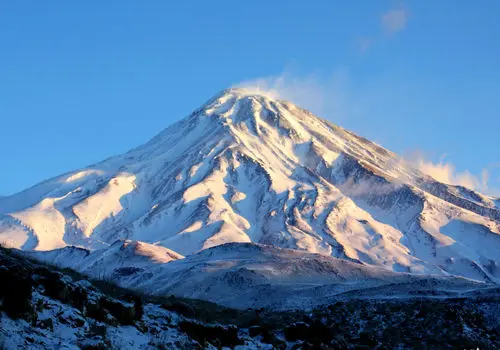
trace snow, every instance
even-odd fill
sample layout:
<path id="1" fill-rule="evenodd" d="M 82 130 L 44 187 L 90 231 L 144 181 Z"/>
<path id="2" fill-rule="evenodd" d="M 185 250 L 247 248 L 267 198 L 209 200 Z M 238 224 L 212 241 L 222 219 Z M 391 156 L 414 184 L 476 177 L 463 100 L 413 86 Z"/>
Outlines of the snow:
<path id="1" fill-rule="evenodd" d="M 72 268 L 84 273 L 101 278 L 103 276 L 111 276 L 118 270 L 122 268 L 136 268 L 141 269 L 151 267 L 158 264 L 165 264 L 172 261 L 185 258 L 183 256 L 167 248 L 136 241 L 118 241 L 108 247 L 96 250 L 91 252 L 80 248 L 68 247 L 56 250 L 42 252 L 38 252 L 34 256 L 40 259 L 60 266 Z"/>
<path id="2" fill-rule="evenodd" d="M 104 172 L 99 170 L 93 169 L 89 169 L 78 172 L 72 174 L 64 180 L 64 182 L 69 183 L 77 181 L 87 177 L 93 175 L 101 176 L 104 175 Z"/>
<path id="3" fill-rule="evenodd" d="M 72 208 L 80 223 L 80 227 L 86 237 L 89 237 L 95 230 L 95 229 L 107 219 L 113 219 L 125 209 L 123 206 L 125 201 L 123 197 L 131 192 L 135 189 L 135 175 L 123 175 L 112 178 L 104 188 L 95 194 L 87 198 Z"/>
<path id="4" fill-rule="evenodd" d="M 500 199 L 494 199 L 492 200 L 493 202 L 495 207 L 500 209 Z"/>
<path id="5" fill-rule="evenodd" d="M 425 291 L 427 283 L 434 283 L 442 290 L 447 290 L 454 294 L 476 289 L 487 288 L 490 284 L 454 277 L 426 276 L 392 272 L 384 268 L 360 264 L 319 254 L 314 254 L 296 250 L 282 249 L 250 243 L 230 243 L 213 247 L 187 257 L 160 263 L 146 259 L 139 261 L 135 258 L 111 256 L 107 261 L 116 263 L 103 263 L 102 256 L 109 256 L 121 246 L 116 244 L 104 251 L 89 252 L 85 254 L 70 248 L 65 248 L 59 252 L 59 259 L 49 256 L 52 252 L 35 252 L 34 257 L 45 260 L 56 261 L 60 266 L 73 268 L 81 272 L 109 276 L 113 282 L 128 288 L 135 288 L 147 293 L 161 296 L 174 295 L 183 297 L 207 300 L 237 308 L 259 308 L 263 307 L 281 309 L 308 308 L 323 304 L 332 303 L 346 293 L 357 293 L 361 290 L 378 288 L 381 294 L 388 291 L 399 297 L 410 297 L 412 292 L 419 290 Z M 125 267 L 138 269 L 130 269 L 128 273 L 123 273 Z"/>
<path id="6" fill-rule="evenodd" d="M 22 319 L 14 320 L 0 311 L 0 348 L 6 349 L 79 349 L 87 347 L 121 349 L 156 349 L 160 348 L 177 349 L 193 348 L 198 344 L 186 334 L 182 332 L 178 326 L 181 321 L 191 321 L 184 317 L 165 309 L 159 305 L 148 303 L 144 305 L 144 314 L 140 320 L 132 325 L 125 326 L 115 322 L 105 323 L 90 318 L 87 312 L 75 308 L 68 303 L 62 303 L 43 294 L 38 286 L 31 295 L 35 314 L 34 320 L 28 322 Z M 269 348 L 269 346 L 249 337 L 247 329 L 242 329 L 241 335 L 246 344 L 244 348 L 255 349 Z M 78 282 L 90 297 L 96 300 L 106 297 L 87 281 L 83 280 Z M 216 348 L 209 344 L 210 349 Z M 115 299 L 114 302 L 124 302 Z"/>
<path id="7" fill-rule="evenodd" d="M 46 198 L 33 207 L 21 212 L 16 212 L 9 215 L 18 220 L 24 225 L 28 227 L 30 231 L 34 232 L 38 243 L 35 248 L 38 250 L 48 250 L 60 248 L 66 245 L 63 239 L 65 231 L 65 218 L 55 207 L 57 199 L 50 198 Z"/>

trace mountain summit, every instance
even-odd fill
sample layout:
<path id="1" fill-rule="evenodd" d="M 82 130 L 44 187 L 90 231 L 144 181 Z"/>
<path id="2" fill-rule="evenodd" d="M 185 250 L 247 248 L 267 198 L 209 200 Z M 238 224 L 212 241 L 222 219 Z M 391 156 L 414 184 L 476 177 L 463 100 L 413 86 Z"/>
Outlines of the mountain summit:
<path id="1" fill-rule="evenodd" d="M 185 256 L 226 243 L 249 242 L 322 254 L 368 265 L 375 265 L 391 271 L 424 274 L 457 275 L 484 281 L 500 281 L 500 209 L 488 197 L 463 187 L 442 184 L 414 169 L 395 154 L 374 143 L 316 116 L 292 103 L 275 99 L 252 90 L 233 88 L 218 94 L 186 118 L 172 125 L 145 144 L 126 153 L 85 168 L 53 178 L 13 196 L 0 198 L 0 241 L 23 250 L 51 250 L 72 245 L 94 250 L 109 247 L 118 240 L 138 241 L 167 248 Z"/>

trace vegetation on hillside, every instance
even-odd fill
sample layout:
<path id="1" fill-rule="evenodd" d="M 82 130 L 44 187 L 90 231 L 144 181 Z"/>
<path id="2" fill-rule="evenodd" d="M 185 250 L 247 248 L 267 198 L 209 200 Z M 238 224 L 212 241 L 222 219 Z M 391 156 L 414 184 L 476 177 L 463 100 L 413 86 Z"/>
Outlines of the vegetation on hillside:
<path id="1" fill-rule="evenodd" d="M 91 339 L 97 339 L 94 343 L 79 344 L 81 348 L 93 349 L 114 347 L 113 342 L 109 340 L 110 327 L 135 327 L 140 334 L 146 334 L 152 339 L 146 348 L 165 348 L 166 344 L 180 348 L 216 348 L 246 346 L 252 342 L 278 349 L 329 349 L 446 348 L 500 348 L 500 299 L 497 293 L 464 299 L 352 300 L 337 303 L 311 311 L 276 312 L 262 309 L 235 310 L 204 301 L 179 298 L 174 296 L 152 297 L 116 286 L 108 281 L 94 280 L 70 270 L 63 270 L 27 258 L 20 252 L 0 247 L 0 314 L 13 320 L 24 320 L 33 329 L 43 329 L 46 333 L 54 330 L 56 322 L 71 322 L 72 327 L 81 327 Z M 59 315 L 55 321 L 50 318 L 39 319 L 49 303 L 58 303 L 74 311 L 72 317 Z M 167 343 L 173 328 L 186 338 L 185 342 Z M 165 319 L 154 323 L 153 306 L 166 312 L 155 317 Z M 167 315 L 178 315 L 178 322 L 172 322 Z"/>

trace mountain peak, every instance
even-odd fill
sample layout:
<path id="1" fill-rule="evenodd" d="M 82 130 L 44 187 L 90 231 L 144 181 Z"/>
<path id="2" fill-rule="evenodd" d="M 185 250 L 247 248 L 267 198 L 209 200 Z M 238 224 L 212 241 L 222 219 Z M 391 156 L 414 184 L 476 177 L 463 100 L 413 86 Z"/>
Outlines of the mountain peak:
<path id="1" fill-rule="evenodd" d="M 232 87 L 221 91 L 204 104 L 199 111 L 203 115 L 227 121 L 231 120 L 234 124 L 253 120 L 253 123 L 260 118 L 265 118 L 270 115 L 275 115 L 280 114 L 280 110 L 285 102 L 277 99 L 277 95 L 255 88 L 236 87 Z"/>
<path id="2" fill-rule="evenodd" d="M 259 109 L 276 109 L 276 106 L 281 104 L 292 105 L 291 103 L 283 101 L 276 92 L 263 90 L 256 87 L 232 87 L 223 90 L 215 95 L 200 108 L 205 111 L 209 110 L 207 114 L 212 115 L 214 110 L 229 110 L 234 106 L 239 107 L 253 105 L 255 106 L 260 105 Z M 237 108 L 233 111 L 239 111 L 240 108 Z"/>
<path id="3" fill-rule="evenodd" d="M 254 97 L 265 98 L 271 100 L 279 100 L 278 94 L 274 92 L 261 89 L 257 87 L 249 86 L 236 86 L 225 89 L 216 96 L 221 97 L 227 95 L 236 97 L 241 98 Z"/>

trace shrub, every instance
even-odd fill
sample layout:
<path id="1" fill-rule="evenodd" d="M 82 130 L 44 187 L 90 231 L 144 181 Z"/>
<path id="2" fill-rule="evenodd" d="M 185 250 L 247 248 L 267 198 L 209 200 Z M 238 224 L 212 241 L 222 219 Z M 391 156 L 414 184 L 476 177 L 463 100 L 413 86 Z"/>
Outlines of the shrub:
<path id="1" fill-rule="evenodd" d="M 186 304 L 182 302 L 169 302 L 162 303 L 162 307 L 166 310 L 174 312 L 190 318 L 195 316 L 195 312 L 193 308 Z"/>
<path id="2" fill-rule="evenodd" d="M 369 349 L 375 349 L 378 343 L 373 333 L 363 332 L 359 333 L 359 338 L 356 343 L 357 347 L 362 348 Z"/>
<path id="3" fill-rule="evenodd" d="M 292 341 L 305 340 L 309 338 L 310 328 L 307 324 L 301 322 L 290 326 L 284 329 L 284 333 L 285 337 L 288 341 Z"/>
<path id="4" fill-rule="evenodd" d="M 328 327 L 319 320 L 315 320 L 309 325 L 303 322 L 296 323 L 284 329 L 284 333 L 287 340 L 292 341 L 296 341 L 301 340 L 307 343 L 314 344 L 329 344 L 332 340 L 337 332 L 335 332 L 335 329 Z"/>
<path id="5" fill-rule="evenodd" d="M 8 316 L 14 319 L 22 318 L 28 320 L 34 320 L 36 317 L 32 303 L 32 296 L 33 280 L 26 270 L 10 269 L 4 266 L 0 266 L 0 279 L 1 283 L 0 290 L 0 299 L 2 299 L 2 307 Z"/>
<path id="6" fill-rule="evenodd" d="M 135 320 L 139 320 L 138 321 L 142 320 L 142 318 L 144 314 L 143 300 L 142 299 L 140 296 L 134 296 L 133 298 L 135 314 Z"/>
<path id="7" fill-rule="evenodd" d="M 88 300 L 88 294 L 86 290 L 84 288 L 80 287 L 75 287 L 77 288 L 71 288 L 68 297 L 71 305 L 76 308 L 82 311 L 87 304 Z"/>
<path id="8" fill-rule="evenodd" d="M 42 272 L 43 274 L 41 279 L 41 283 L 44 288 L 44 294 L 49 297 L 63 302 L 67 302 L 69 291 L 68 285 L 62 280 L 62 274 L 56 273 L 49 270 L 45 268 L 41 269 L 37 269 L 38 273 Z"/>
<path id="9" fill-rule="evenodd" d="M 86 316 L 91 318 L 97 321 L 104 322 L 108 322 L 108 318 L 109 312 L 103 308 L 101 307 L 99 303 L 95 304 L 91 303 L 87 305 L 87 309 Z"/>
<path id="10" fill-rule="evenodd" d="M 242 345 L 245 343 L 238 337 L 238 328 L 234 326 L 225 327 L 217 326 L 209 326 L 188 321 L 181 321 L 179 325 L 180 330 L 188 335 L 189 337 L 194 339 L 201 344 L 208 342 L 215 346 L 222 347 L 229 347 L 233 348 L 238 345 Z"/>
<path id="11" fill-rule="evenodd" d="M 266 326 L 253 326 L 249 328 L 249 335 L 254 338 L 255 337 L 260 336 L 262 342 L 268 344 L 273 345 L 273 349 L 286 349 L 286 343 L 283 341 L 277 338 L 274 331 Z"/>
<path id="12" fill-rule="evenodd" d="M 109 299 L 105 297 L 101 297 L 99 301 L 99 306 L 109 311 L 110 314 L 122 325 L 132 325 L 136 318 L 136 311 L 133 306 L 127 306 L 120 302 Z"/>

